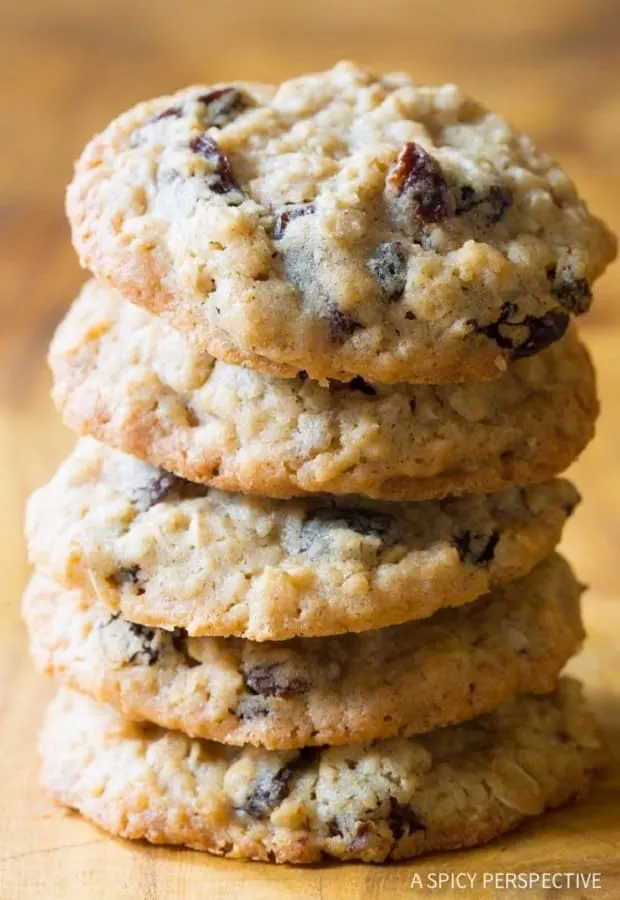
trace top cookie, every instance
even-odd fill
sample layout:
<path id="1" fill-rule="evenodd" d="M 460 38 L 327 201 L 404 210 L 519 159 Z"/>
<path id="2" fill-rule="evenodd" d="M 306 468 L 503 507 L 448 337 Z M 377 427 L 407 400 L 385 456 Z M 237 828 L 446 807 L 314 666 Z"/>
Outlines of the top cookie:
<path id="1" fill-rule="evenodd" d="M 284 82 L 280 87 L 240 83 L 193 87 L 140 105 L 122 115 L 86 146 L 66 200 L 74 241 L 83 264 L 135 302 L 159 313 L 216 357 L 289 378 L 303 370 L 316 379 L 362 376 L 378 382 L 440 383 L 499 377 L 509 359 L 534 354 L 563 336 L 571 314 L 588 309 L 592 283 L 615 254 L 615 241 L 602 223 L 590 215 L 567 175 L 528 139 L 450 85 L 426 88 L 402 74 L 379 76 L 346 62 L 329 71 Z"/>

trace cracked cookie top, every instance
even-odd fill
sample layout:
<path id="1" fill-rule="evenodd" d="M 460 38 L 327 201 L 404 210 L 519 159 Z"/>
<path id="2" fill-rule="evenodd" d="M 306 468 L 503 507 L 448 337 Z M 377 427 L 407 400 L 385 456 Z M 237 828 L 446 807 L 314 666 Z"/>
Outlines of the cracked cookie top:
<path id="1" fill-rule="evenodd" d="M 74 242 L 83 264 L 135 302 L 161 314 L 215 357 L 290 378 L 305 370 L 311 377 L 349 379 L 357 375 L 379 382 L 435 383 L 491 379 L 503 373 L 508 360 L 535 354 L 563 336 L 571 314 L 583 313 L 590 304 L 592 283 L 615 254 L 615 241 L 604 225 L 590 214 L 565 172 L 521 133 L 452 86 L 422 87 L 405 74 L 378 75 L 347 62 L 330 70 L 272 86 L 236 83 L 194 87 L 138 105 L 115 120 L 85 148 L 67 195 Z"/>

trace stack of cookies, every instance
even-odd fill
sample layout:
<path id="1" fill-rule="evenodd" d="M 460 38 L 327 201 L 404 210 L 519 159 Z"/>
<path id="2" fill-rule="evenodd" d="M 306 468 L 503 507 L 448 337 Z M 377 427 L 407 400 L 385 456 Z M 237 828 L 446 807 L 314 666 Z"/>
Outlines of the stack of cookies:
<path id="1" fill-rule="evenodd" d="M 324 856 L 377 861 L 481 843 L 584 793 L 601 762 L 599 737 L 575 682 L 558 676 L 581 642 L 580 585 L 555 548 L 579 497 L 570 483 L 557 477 L 591 440 L 597 408 L 593 369 L 569 320 L 589 307 L 592 283 L 615 254 L 614 240 L 578 197 L 569 178 L 525 137 L 451 86 L 421 87 L 401 73 L 380 77 L 349 63 L 280 85 L 233 84 L 192 88 L 138 106 L 114 121 L 82 154 L 68 196 L 68 213 L 79 258 L 94 274 L 56 333 L 50 354 L 55 400 L 66 423 L 83 437 L 54 477 L 30 499 L 27 528 L 34 575 L 23 602 L 35 662 L 63 684 L 48 713 L 41 740 L 44 785 L 53 796 L 115 834 L 277 862 L 312 862 Z"/>

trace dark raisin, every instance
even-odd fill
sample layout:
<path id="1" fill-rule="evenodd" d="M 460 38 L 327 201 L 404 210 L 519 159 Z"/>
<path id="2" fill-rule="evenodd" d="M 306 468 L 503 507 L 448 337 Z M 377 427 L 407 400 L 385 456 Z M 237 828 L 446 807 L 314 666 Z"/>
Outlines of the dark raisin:
<path id="1" fill-rule="evenodd" d="M 344 527 L 364 536 L 370 536 L 383 539 L 388 536 L 393 524 L 391 517 L 385 514 L 369 510 L 328 507 L 324 508 L 317 508 L 309 513 L 306 521 L 318 522 L 322 525 L 334 527 Z"/>
<path id="2" fill-rule="evenodd" d="M 155 646 L 159 636 L 155 629 L 143 626 L 132 622 L 127 623 L 132 634 L 140 641 L 141 647 L 129 657 L 128 662 L 131 663 L 138 662 L 142 663 L 146 662 L 150 666 L 155 664 L 159 657 L 159 649 Z"/>
<path id="3" fill-rule="evenodd" d="M 494 530 L 489 534 L 472 532 L 468 530 L 454 537 L 454 542 L 462 562 L 472 565 L 484 564 L 492 561 L 500 536 L 499 532 Z"/>
<path id="4" fill-rule="evenodd" d="M 343 837 L 343 832 L 337 818 L 334 817 L 327 822 L 327 827 L 329 836 L 334 837 Z"/>
<path id="5" fill-rule="evenodd" d="M 404 212 L 411 218 L 420 220 L 425 223 L 437 223 L 449 214 L 448 193 L 448 185 L 439 163 L 420 145 L 412 141 L 406 143 L 400 153 L 397 161 L 387 176 L 388 187 L 394 192 L 404 206 Z"/>
<path id="6" fill-rule="evenodd" d="M 273 237 L 275 241 L 281 239 L 290 221 L 311 214 L 315 212 L 315 206 L 313 202 L 302 202 L 304 203 L 291 204 L 284 207 L 277 211 L 273 231 Z"/>
<path id="7" fill-rule="evenodd" d="M 396 543 L 392 519 L 387 515 L 370 510 L 337 508 L 333 507 L 320 507 L 309 511 L 301 529 L 299 544 L 299 552 L 307 552 L 317 538 L 324 537 L 326 530 L 342 528 L 350 530 L 365 537 L 370 537 L 378 539 L 384 544 Z"/>
<path id="8" fill-rule="evenodd" d="M 350 382 L 346 383 L 347 387 L 352 390 L 358 391 L 367 396 L 376 396 L 377 392 L 375 388 L 367 382 L 360 376 L 355 376 Z"/>
<path id="9" fill-rule="evenodd" d="M 547 312 L 543 317 L 526 316 L 522 323 L 529 331 L 529 336 L 513 348 L 511 355 L 513 359 L 524 358 L 536 354 L 561 338 L 565 333 L 571 320 L 568 314 L 559 310 Z"/>
<path id="10" fill-rule="evenodd" d="M 393 797 L 389 797 L 390 809 L 387 820 L 388 827 L 392 833 L 395 840 L 401 839 L 404 835 L 409 834 L 415 831 L 426 830 L 425 827 L 411 807 L 398 801 Z"/>
<path id="11" fill-rule="evenodd" d="M 342 344 L 356 331 L 363 326 L 349 315 L 332 306 L 329 311 L 327 321 L 331 338 L 336 343 Z"/>
<path id="12" fill-rule="evenodd" d="M 317 245 L 315 241 L 297 239 L 289 243 L 284 240 L 281 255 L 286 275 L 301 295 L 299 299 L 304 301 L 316 310 L 321 310 L 320 316 L 323 321 L 325 338 L 341 345 L 363 325 L 348 312 L 340 309 L 337 295 L 333 296 L 333 285 L 327 277 L 328 273 L 323 264 L 321 244 Z"/>
<path id="13" fill-rule="evenodd" d="M 474 323 L 477 332 L 485 335 L 496 342 L 500 348 L 511 350 L 511 358 L 518 359 L 536 354 L 561 338 L 565 333 L 570 321 L 569 315 L 561 310 L 553 310 L 540 317 L 529 315 L 520 320 L 513 319 L 518 310 L 513 302 L 507 300 L 502 306 L 498 320 L 485 326 L 480 326 Z M 523 338 L 523 329 L 527 333 Z"/>
<path id="14" fill-rule="evenodd" d="M 201 156 L 210 164 L 213 176 L 209 182 L 210 189 L 216 194 L 223 195 L 234 192 L 241 194 L 240 190 L 233 177 L 230 161 L 217 144 L 210 136 L 203 134 L 192 139 L 190 143 L 190 149 L 195 153 Z"/>
<path id="15" fill-rule="evenodd" d="M 479 205 L 479 209 L 486 219 L 489 226 L 497 223 L 502 219 L 506 211 L 514 202 L 514 195 L 511 189 L 505 185 L 493 185 Z"/>
<path id="16" fill-rule="evenodd" d="M 590 286 L 587 280 L 583 278 L 572 278 L 569 273 L 564 273 L 554 285 L 552 289 L 551 293 L 568 312 L 578 315 L 585 313 L 590 307 L 592 298 L 592 294 Z"/>
<path id="17" fill-rule="evenodd" d="M 179 107 L 170 107 L 157 114 L 151 118 L 149 124 L 152 124 L 164 119 L 169 118 L 179 118 L 182 114 L 182 109 Z"/>
<path id="18" fill-rule="evenodd" d="M 141 587 L 142 571 L 138 565 L 134 565 L 129 567 L 121 567 L 109 576 L 109 580 L 113 586 L 118 587 L 129 584 L 139 586 L 138 593 L 144 593 L 144 589 Z"/>
<path id="19" fill-rule="evenodd" d="M 509 321 L 517 312 L 517 307 L 512 301 L 505 301 L 502 305 L 499 317 L 497 321 L 485 326 L 479 326 L 476 330 L 493 340 L 503 349 L 513 349 L 514 345 L 513 335 L 504 333 L 506 327 L 510 328 L 513 323 Z M 500 330 L 504 326 L 504 331 Z"/>
<path id="20" fill-rule="evenodd" d="M 303 370 L 302 370 L 297 373 L 297 377 L 301 382 L 305 382 L 308 378 L 309 377 L 307 371 Z"/>
<path id="21" fill-rule="evenodd" d="M 290 674 L 282 663 L 264 663 L 251 666 L 245 673 L 245 682 L 248 689 L 254 694 L 264 696 L 272 696 L 284 698 L 296 696 L 307 692 L 310 686 L 308 681 L 300 676 Z"/>
<path id="22" fill-rule="evenodd" d="M 131 491 L 130 498 L 133 504 L 141 511 L 146 511 L 152 507 L 165 500 L 170 491 L 181 481 L 174 475 L 164 470 L 159 470 L 151 479 L 143 484 L 139 485 Z"/>
<path id="23" fill-rule="evenodd" d="M 168 641 L 176 652 L 184 657 L 183 661 L 183 665 L 188 668 L 198 667 L 202 664 L 200 660 L 191 655 L 188 645 L 188 635 L 184 628 L 175 627 L 172 631 L 168 632 L 160 629 L 160 635 L 163 641 Z"/>
<path id="24" fill-rule="evenodd" d="M 209 494 L 210 489 L 208 485 L 195 483 L 184 479 L 177 479 L 173 489 L 175 494 L 181 499 L 195 499 L 205 497 Z M 219 470 L 214 467 L 212 474 L 215 478 L 219 473 Z"/>
<path id="25" fill-rule="evenodd" d="M 203 120 L 206 127 L 216 127 L 221 128 L 232 121 L 249 106 L 248 98 L 234 87 L 224 87 L 210 91 L 198 97 L 198 101 L 206 106 L 207 110 Z"/>
<path id="26" fill-rule="evenodd" d="M 473 212 L 481 228 L 489 228 L 498 223 L 503 217 L 506 211 L 513 203 L 514 197 L 510 188 L 505 185 L 495 184 L 479 192 L 469 185 L 460 186 L 455 192 L 455 215 L 460 216 Z"/>
<path id="27" fill-rule="evenodd" d="M 270 710 L 268 703 L 262 698 L 256 695 L 252 695 L 243 697 L 233 712 L 241 721 L 251 721 L 260 718 L 265 718 L 269 716 Z"/>
<path id="28" fill-rule="evenodd" d="M 407 277 L 407 258 L 401 243 L 393 241 L 379 244 L 372 253 L 367 263 L 367 267 L 379 285 L 386 299 L 390 303 L 398 301 L 404 293 Z"/>
<path id="29" fill-rule="evenodd" d="M 475 207 L 478 201 L 478 196 L 475 190 L 471 185 L 465 184 L 456 188 L 455 193 L 456 203 L 455 214 L 460 215 L 465 214 Z"/>
<path id="30" fill-rule="evenodd" d="M 187 654 L 187 632 L 182 628 L 175 627 L 170 634 L 171 642 L 175 650 L 179 653 Z"/>
<path id="31" fill-rule="evenodd" d="M 242 807 L 244 811 L 254 818 L 260 819 L 266 816 L 273 810 L 285 799 L 289 792 L 289 784 L 294 772 L 294 765 L 288 764 L 274 773 L 264 773 L 260 775 L 253 789 L 247 797 Z"/>

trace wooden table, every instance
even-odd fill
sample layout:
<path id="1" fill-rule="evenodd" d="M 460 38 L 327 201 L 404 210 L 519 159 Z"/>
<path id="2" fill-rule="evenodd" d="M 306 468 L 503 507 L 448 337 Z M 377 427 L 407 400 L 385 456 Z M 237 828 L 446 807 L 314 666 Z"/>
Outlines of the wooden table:
<path id="1" fill-rule="evenodd" d="M 246 898 L 410 898 L 427 894 L 409 887 L 412 875 L 443 871 L 546 871 L 566 869 L 602 873 L 603 889 L 574 894 L 531 891 L 518 897 L 576 896 L 609 900 L 620 897 L 620 763 L 582 808 L 558 813 L 484 849 L 380 868 L 359 865 L 315 867 L 307 871 L 224 861 L 184 852 L 128 845 L 110 839 L 75 816 L 55 810 L 36 789 L 35 734 L 49 686 L 34 674 L 26 653 L 17 600 L 27 575 L 21 529 L 23 502 L 29 491 L 49 476 L 72 442 L 51 409 L 43 354 L 55 325 L 83 278 L 71 251 L 62 212 L 62 195 L 73 158 L 93 131 L 135 100 L 193 81 L 242 77 L 269 79 L 322 67 L 345 55 L 385 68 L 408 68 L 422 81 L 454 80 L 528 130 L 569 168 L 594 208 L 620 231 L 618 160 L 620 156 L 620 8 L 614 0 L 521 0 L 517 3 L 390 0 L 335 0 L 201 3 L 188 0 L 107 0 L 104 4 L 78 0 L 6 0 L 0 7 L 0 436 L 0 569 L 3 586 L 0 608 L 0 702 L 2 809 L 0 820 L 0 900 L 128 900 Z M 591 590 L 585 603 L 591 643 L 574 668 L 585 676 L 594 705 L 616 741 L 620 736 L 620 479 L 619 475 L 620 279 L 617 266 L 599 283 L 595 308 L 583 325 L 599 367 L 604 412 L 597 441 L 571 472 L 586 498 L 563 544 Z M 436 892 L 431 896 L 466 898 L 495 895 L 478 889 Z"/>

